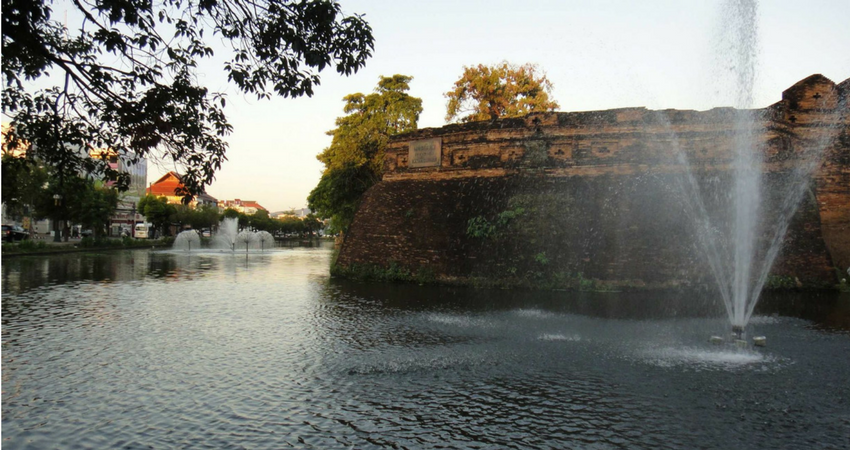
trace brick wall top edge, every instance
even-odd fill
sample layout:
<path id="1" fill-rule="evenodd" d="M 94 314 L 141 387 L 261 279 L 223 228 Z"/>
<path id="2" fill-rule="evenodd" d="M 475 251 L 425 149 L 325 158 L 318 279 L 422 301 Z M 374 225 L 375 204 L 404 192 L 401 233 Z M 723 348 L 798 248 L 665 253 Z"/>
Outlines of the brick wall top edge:
<path id="1" fill-rule="evenodd" d="M 726 121 L 731 119 L 737 110 L 731 107 L 717 107 L 704 111 L 671 109 L 651 110 L 644 107 L 627 107 L 607 110 L 570 112 L 552 112 L 532 113 L 519 117 L 445 125 L 441 127 L 425 128 L 391 137 L 390 143 L 413 141 L 413 140 L 479 131 L 484 132 L 495 130 L 553 126 L 566 127 L 635 122 L 643 123 L 666 120 L 673 124 L 684 123 L 692 121 Z M 796 99 L 812 88 L 818 86 L 828 86 L 835 90 L 838 95 L 844 97 L 850 88 L 850 79 L 844 81 L 838 85 L 822 75 L 814 74 L 796 83 L 783 92 L 783 100 L 765 108 L 748 110 L 755 114 L 760 114 L 765 120 L 774 120 L 778 115 L 778 111 L 793 105 Z"/>

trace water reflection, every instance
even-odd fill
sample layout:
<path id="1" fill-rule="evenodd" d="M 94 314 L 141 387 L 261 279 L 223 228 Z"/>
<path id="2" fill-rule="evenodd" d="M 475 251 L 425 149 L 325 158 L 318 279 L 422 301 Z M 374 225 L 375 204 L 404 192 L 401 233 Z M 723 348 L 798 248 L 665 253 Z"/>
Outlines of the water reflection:
<path id="1" fill-rule="evenodd" d="M 3 264 L 2 340 L 4 448 L 138 447 L 363 448 L 723 448 L 841 447 L 850 433 L 850 405 L 841 393 L 850 382 L 848 319 L 850 299 L 832 294 L 789 293 L 765 295 L 751 327 L 771 340 L 767 349 L 742 351 L 707 344 L 706 337 L 726 328 L 722 306 L 698 293 L 632 294 L 498 291 L 448 287 L 362 283 L 329 279 L 330 248 L 294 248 L 247 256 L 215 252 L 127 252 L 10 259 Z"/>
<path id="2" fill-rule="evenodd" d="M 17 294 L 49 285 L 58 285 L 82 281 L 95 282 L 130 281 L 143 279 L 151 272 L 155 273 L 156 263 L 169 264 L 166 259 L 160 259 L 156 262 L 155 253 L 145 250 L 104 253 L 79 253 L 44 256 L 31 256 L 12 258 L 3 261 L 2 272 L 3 292 Z"/>
<path id="3" fill-rule="evenodd" d="M 520 309 L 529 314 L 571 314 L 609 319 L 630 320 L 657 320 L 681 318 L 719 318 L 725 315 L 721 300 L 713 294 L 699 291 L 623 292 L 580 292 L 513 290 L 496 290 L 446 286 L 416 286 L 400 284 L 367 283 L 347 280 L 331 279 L 322 298 L 331 299 L 338 305 L 349 304 L 348 310 L 355 310 L 366 305 L 372 306 L 377 313 L 395 309 L 414 311 L 430 310 L 474 312 L 488 312 Z M 804 319 L 823 329 L 850 332 L 850 294 L 833 291 L 765 291 L 755 312 L 756 316 L 786 316 Z M 350 307 L 353 301 L 357 307 Z"/>

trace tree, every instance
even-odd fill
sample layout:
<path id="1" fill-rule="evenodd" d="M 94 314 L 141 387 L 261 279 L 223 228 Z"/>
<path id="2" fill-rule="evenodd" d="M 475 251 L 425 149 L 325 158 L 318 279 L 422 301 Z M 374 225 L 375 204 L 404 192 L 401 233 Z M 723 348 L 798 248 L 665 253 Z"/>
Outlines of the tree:
<path id="1" fill-rule="evenodd" d="M 501 117 L 515 117 L 538 111 L 553 111 L 559 107 L 557 103 L 549 100 L 553 84 L 544 75 L 540 75 L 537 66 L 530 64 L 519 66 L 504 62 L 493 66 L 480 65 L 472 67 L 464 67 L 464 73 L 454 85 L 454 89 L 444 94 L 448 99 L 446 121 L 451 122 L 455 121 L 466 122 L 497 119 Z"/>
<path id="2" fill-rule="evenodd" d="M 222 215 L 222 219 L 227 218 L 239 218 L 239 211 L 233 208 L 227 208 L 223 211 Z"/>
<path id="3" fill-rule="evenodd" d="M 212 228 L 218 221 L 219 215 L 217 207 L 209 205 L 200 205 L 193 207 L 189 205 L 180 204 L 182 205 L 173 205 L 172 213 L 168 221 L 178 225 L 181 230 L 187 226 L 197 230 L 208 228 Z"/>
<path id="4" fill-rule="evenodd" d="M 111 219 L 117 208 L 119 195 L 116 189 L 98 184 L 93 180 L 86 180 L 82 184 L 82 188 L 75 195 L 68 199 L 69 216 L 73 221 L 81 224 L 83 228 L 92 229 L 95 239 L 105 235 Z"/>
<path id="5" fill-rule="evenodd" d="M 301 234 L 304 230 L 304 225 L 302 220 L 294 216 L 285 216 L 280 219 L 278 219 L 279 223 L 279 228 L 282 233 L 287 235 L 296 234 Z"/>
<path id="6" fill-rule="evenodd" d="M 331 145 L 316 157 L 326 165 L 319 183 L 308 196 L 308 206 L 321 218 L 331 218 L 338 230 L 346 230 L 352 219 L 363 193 L 382 178 L 384 151 L 391 135 L 415 130 L 422 110 L 422 100 L 407 94 L 412 77 L 401 75 L 381 77 L 374 93 L 367 95 L 357 93 L 346 96 L 344 110 L 347 115 L 336 119 L 337 128 L 327 133 L 333 137 Z"/>
<path id="7" fill-rule="evenodd" d="M 44 167 L 35 161 L 6 154 L 2 160 L 2 198 L 9 214 L 13 216 L 30 215 L 35 218 L 50 218 L 57 221 L 71 221 L 93 230 L 97 238 L 104 234 L 117 207 L 119 194 L 117 190 L 95 180 L 78 176 L 70 176 L 61 181 L 62 172 L 54 168 Z"/>
<path id="8" fill-rule="evenodd" d="M 7 213 L 13 216 L 24 216 L 35 213 L 31 209 L 44 189 L 44 185 L 48 182 L 49 176 L 48 172 L 45 168 L 26 159 L 4 154 L 1 159 L 2 175 L 0 179 L 2 183 L 2 202 L 5 206 Z"/>
<path id="9" fill-rule="evenodd" d="M 313 214 L 309 214 L 302 220 L 305 232 L 309 233 L 312 236 L 321 229 L 323 225 L 321 221 Z"/>
<path id="10" fill-rule="evenodd" d="M 332 0 L 78 0 L 66 2 L 71 11 L 58 20 L 53 18 L 52 0 L 2 0 L 2 71 L 5 81 L 2 96 L 2 112 L 13 119 L 5 141 L 13 148 L 26 141 L 28 156 L 69 173 L 95 174 L 126 188 L 130 177 L 110 168 L 106 161 L 89 158 L 87 148 L 109 148 L 130 162 L 156 155 L 182 166 L 186 195 L 201 194 L 225 159 L 227 145 L 224 139 L 233 129 L 224 115 L 225 95 L 211 91 L 197 82 L 199 62 L 214 56 L 213 42 L 220 42 L 225 57 L 224 72 L 240 91 L 262 98 L 309 96 L 320 82 L 319 72 L 332 65 L 339 74 L 349 75 L 364 66 L 373 49 L 372 29 L 361 15 L 342 15 L 340 5 Z M 69 28 L 63 23 L 78 17 L 77 24 Z M 54 86 L 43 90 L 33 87 L 53 82 Z"/>
<path id="11" fill-rule="evenodd" d="M 242 212 L 238 212 L 238 228 L 241 230 L 247 229 L 249 227 L 250 223 L 250 216 L 249 216 Z"/>
<path id="12" fill-rule="evenodd" d="M 254 213 L 248 216 L 249 225 L 256 230 L 261 231 L 270 231 L 272 228 L 272 220 L 269 216 L 268 211 L 262 209 L 258 209 Z"/>
<path id="13" fill-rule="evenodd" d="M 166 197 L 159 197 L 152 195 L 147 195 L 138 202 L 138 210 L 145 216 L 147 221 L 151 223 L 161 234 L 165 234 L 166 228 L 170 223 L 172 216 L 176 213 L 176 208 L 168 203 Z"/>
<path id="14" fill-rule="evenodd" d="M 219 221 L 219 214 L 217 206 L 211 205 L 202 205 L 195 208 L 190 223 L 193 228 L 199 230 L 208 228 L 211 230 L 216 227 Z"/>
<path id="15" fill-rule="evenodd" d="M 173 225 L 177 225 L 178 233 L 186 228 L 194 228 L 192 225 L 195 214 L 195 210 L 190 205 L 184 204 L 177 205 L 171 205 L 170 214 L 167 222 Z"/>

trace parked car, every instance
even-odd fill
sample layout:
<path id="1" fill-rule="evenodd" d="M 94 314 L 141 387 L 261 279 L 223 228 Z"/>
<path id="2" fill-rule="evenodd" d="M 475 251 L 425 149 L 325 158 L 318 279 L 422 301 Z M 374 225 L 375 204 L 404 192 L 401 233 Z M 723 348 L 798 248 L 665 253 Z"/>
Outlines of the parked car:
<path id="1" fill-rule="evenodd" d="M 29 233 L 21 227 L 16 225 L 2 225 L 2 241 L 17 241 L 24 240 L 29 238 Z"/>

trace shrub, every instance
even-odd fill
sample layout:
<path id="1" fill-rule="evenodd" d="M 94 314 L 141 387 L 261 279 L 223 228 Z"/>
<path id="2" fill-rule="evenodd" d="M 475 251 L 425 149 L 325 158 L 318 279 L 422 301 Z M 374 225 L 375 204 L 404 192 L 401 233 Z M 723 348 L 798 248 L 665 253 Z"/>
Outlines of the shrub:
<path id="1" fill-rule="evenodd" d="M 23 240 L 18 245 L 18 249 L 24 251 L 30 251 L 43 249 L 47 247 L 47 243 L 43 241 L 27 240 Z"/>
<path id="2" fill-rule="evenodd" d="M 482 216 L 478 216 L 468 220 L 467 234 L 469 237 L 484 239 L 488 238 L 495 234 L 496 227 L 485 218 Z"/>

